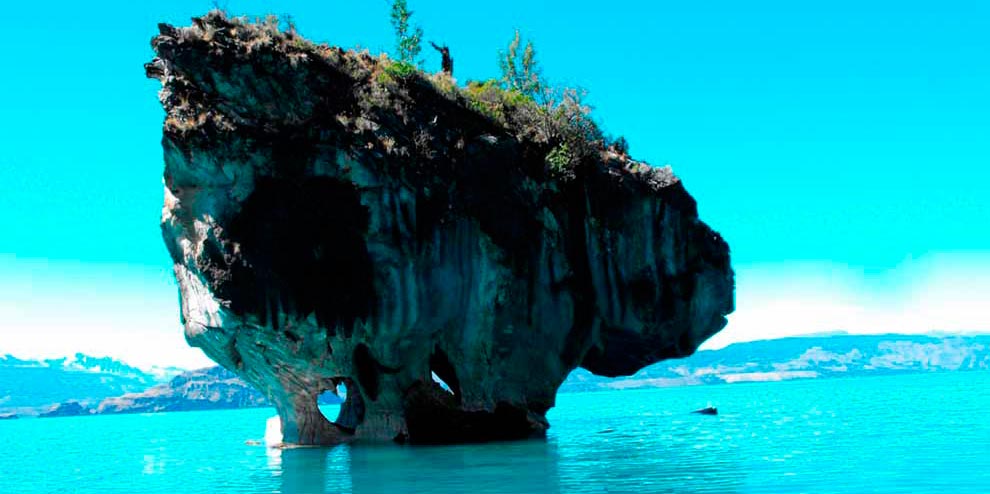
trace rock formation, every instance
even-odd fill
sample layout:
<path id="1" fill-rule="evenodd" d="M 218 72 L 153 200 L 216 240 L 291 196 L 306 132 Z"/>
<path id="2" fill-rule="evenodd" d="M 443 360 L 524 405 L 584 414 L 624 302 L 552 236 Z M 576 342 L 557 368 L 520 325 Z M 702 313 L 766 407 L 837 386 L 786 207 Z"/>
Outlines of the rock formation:
<path id="1" fill-rule="evenodd" d="M 165 194 L 162 227 L 180 289 L 182 318 L 188 342 L 265 393 L 276 404 L 287 443 L 332 444 L 356 439 L 427 443 L 521 438 L 543 433 L 559 384 L 578 366 L 604 376 L 628 375 L 653 362 L 690 355 L 702 341 L 721 329 L 733 307 L 733 280 L 727 243 L 698 219 L 695 202 L 670 170 L 638 163 L 598 142 L 594 151 L 560 165 L 550 154 L 567 146 L 519 127 L 495 112 L 486 112 L 444 76 L 389 77 L 387 59 L 311 43 L 270 23 L 251 23 L 212 12 L 184 29 L 160 24 L 147 74 L 163 83 Z M 347 397 L 336 420 L 330 423 L 317 408 L 318 395 L 346 384 Z"/>

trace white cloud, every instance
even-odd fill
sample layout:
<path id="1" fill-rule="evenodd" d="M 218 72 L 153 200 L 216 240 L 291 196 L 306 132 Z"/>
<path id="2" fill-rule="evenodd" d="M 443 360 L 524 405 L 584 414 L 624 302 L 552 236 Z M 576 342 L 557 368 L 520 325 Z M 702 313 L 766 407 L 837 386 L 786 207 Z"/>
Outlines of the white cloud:
<path id="1" fill-rule="evenodd" d="M 22 358 L 61 357 L 79 352 L 96 356 L 110 356 L 140 367 L 168 365 L 190 368 L 212 365 L 200 350 L 191 348 L 186 344 L 179 319 L 177 290 L 167 269 L 120 265 L 83 265 L 72 263 L 0 258 L 0 348 L 0 354 L 9 353 Z"/>
<path id="2" fill-rule="evenodd" d="M 766 264 L 737 267 L 737 307 L 726 328 L 704 344 L 703 348 L 718 348 L 736 342 L 824 332 L 841 331 L 857 334 L 896 332 L 903 333 L 947 332 L 954 333 L 990 331 L 990 254 L 932 254 L 919 259 L 908 259 L 889 271 L 872 272 L 832 262 Z"/>

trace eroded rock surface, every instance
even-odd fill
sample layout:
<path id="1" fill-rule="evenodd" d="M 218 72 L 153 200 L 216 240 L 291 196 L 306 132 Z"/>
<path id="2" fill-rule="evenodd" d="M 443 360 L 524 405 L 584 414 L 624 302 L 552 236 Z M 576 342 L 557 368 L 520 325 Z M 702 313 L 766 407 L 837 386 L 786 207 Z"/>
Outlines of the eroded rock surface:
<path id="1" fill-rule="evenodd" d="M 652 168 L 602 146 L 598 158 L 583 161 L 565 174 L 555 173 L 547 159 L 552 144 L 529 138 L 479 112 L 457 91 L 419 74 L 397 82 L 381 76 L 384 59 L 312 44 L 295 35 L 210 13 L 185 29 L 162 25 L 153 45 L 158 57 L 146 66 L 148 75 L 163 82 L 165 174 L 165 202 L 162 227 L 181 292 L 182 319 L 188 341 L 265 393 L 277 405 L 286 442 L 328 445 L 356 439 L 422 442 L 456 442 L 529 437 L 548 428 L 545 415 L 567 373 L 580 366 L 602 376 L 625 375 L 660 360 L 685 356 L 722 327 L 733 306 L 733 279 L 726 242 L 698 219 L 695 202 L 668 168 Z M 317 396 L 344 383 L 348 391 L 338 419 L 329 422 L 317 409 Z M 432 374 L 446 382 L 450 392 L 435 383 Z"/>

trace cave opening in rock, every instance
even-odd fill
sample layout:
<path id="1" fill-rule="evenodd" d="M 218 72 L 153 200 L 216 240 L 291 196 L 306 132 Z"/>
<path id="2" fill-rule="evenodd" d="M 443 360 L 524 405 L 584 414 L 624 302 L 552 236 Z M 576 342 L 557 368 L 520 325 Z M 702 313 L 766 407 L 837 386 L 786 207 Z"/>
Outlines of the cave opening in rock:
<path id="1" fill-rule="evenodd" d="M 339 409 L 347 396 L 346 385 L 341 383 L 331 388 L 323 391 L 317 397 L 317 404 L 320 412 L 329 422 L 336 422 L 339 416 Z"/>
<path id="2" fill-rule="evenodd" d="M 319 394 L 318 399 L 318 403 L 321 407 L 326 406 L 340 405 L 347 397 L 347 389 L 345 384 L 342 382 L 332 389 L 328 389 Z"/>
<path id="3" fill-rule="evenodd" d="M 213 287 L 221 298 L 230 301 L 233 312 L 256 314 L 262 322 L 278 328 L 280 315 L 299 316 L 314 315 L 319 325 L 332 333 L 339 327 L 348 335 L 355 320 L 369 315 L 374 298 L 373 277 L 371 263 L 364 241 L 369 219 L 368 209 L 361 204 L 356 186 L 326 177 L 261 177 L 235 217 L 230 222 L 226 231 L 230 245 L 237 245 L 239 260 L 229 265 L 229 273 L 212 280 Z M 214 252 L 213 257 L 224 260 L 222 253 Z"/>
<path id="4" fill-rule="evenodd" d="M 461 394 L 460 385 L 455 369 L 447 355 L 439 346 L 435 346 L 434 350 L 430 357 L 430 369 L 433 381 L 439 384 L 445 390 L 457 397 L 459 403 Z"/>
<path id="5" fill-rule="evenodd" d="M 435 372 L 431 372 L 431 376 L 432 380 L 436 383 L 445 391 L 451 394 L 454 394 L 453 390 L 451 389 L 449 385 L 438 376 Z"/>
<path id="6" fill-rule="evenodd" d="M 319 401 L 321 413 L 330 421 L 345 431 L 353 432 L 359 424 L 364 421 L 365 409 L 363 399 L 357 385 L 350 378 L 339 377 L 331 380 L 333 387 L 320 394 Z"/>
<path id="7" fill-rule="evenodd" d="M 445 392 L 440 391 L 431 383 L 418 382 L 405 393 L 404 400 L 408 437 L 396 438 L 397 443 L 400 439 L 415 444 L 447 444 L 473 442 L 483 442 L 526 438 L 541 433 L 545 428 L 531 421 L 527 408 L 503 402 L 496 403 L 495 409 L 463 410 L 455 402 L 455 398 Z"/>

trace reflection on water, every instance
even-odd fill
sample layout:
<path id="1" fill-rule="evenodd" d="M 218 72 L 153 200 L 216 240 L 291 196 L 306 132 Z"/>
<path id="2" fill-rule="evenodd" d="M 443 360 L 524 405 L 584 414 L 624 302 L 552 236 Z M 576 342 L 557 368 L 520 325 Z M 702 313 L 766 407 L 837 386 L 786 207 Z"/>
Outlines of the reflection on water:
<path id="1" fill-rule="evenodd" d="M 694 448 L 683 442 L 663 444 L 643 441 L 641 435 L 615 433 L 606 438 L 589 434 L 580 443 L 562 449 L 555 439 L 480 445 L 450 446 L 344 446 L 332 449 L 307 448 L 269 451 L 272 474 L 279 479 L 280 493 L 299 494 L 319 492 L 348 492 L 356 494 L 387 493 L 456 493 L 469 491 L 473 493 L 656 492 L 736 492 L 741 484 L 741 472 L 729 456 L 712 456 L 712 452 Z"/>
<path id="2" fill-rule="evenodd" d="M 283 450 L 271 450 L 273 473 L 280 481 L 280 492 L 284 494 L 298 494 L 318 492 L 350 492 L 356 494 L 385 493 L 445 493 L 463 492 L 467 489 L 474 493 L 527 492 L 561 493 L 556 447 L 545 440 L 472 446 L 424 446 L 420 447 L 370 446 L 344 446 L 332 449 L 303 448 Z"/>

